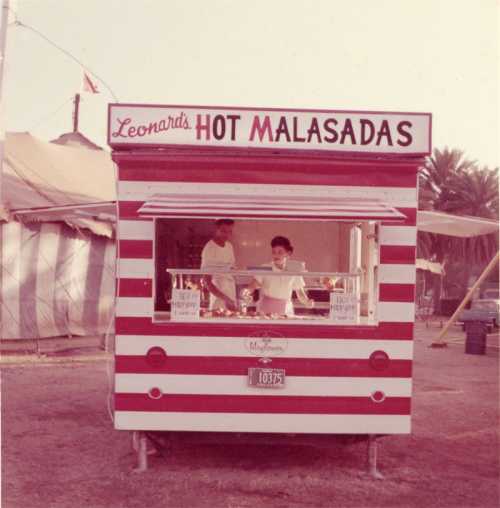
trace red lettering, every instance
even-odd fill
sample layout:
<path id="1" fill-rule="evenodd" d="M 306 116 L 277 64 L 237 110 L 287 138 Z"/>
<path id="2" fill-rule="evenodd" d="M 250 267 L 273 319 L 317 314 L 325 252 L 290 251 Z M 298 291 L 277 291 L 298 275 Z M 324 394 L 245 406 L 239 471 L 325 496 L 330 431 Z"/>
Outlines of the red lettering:
<path id="1" fill-rule="evenodd" d="M 175 117 L 169 116 L 166 118 L 162 119 L 158 122 L 151 122 L 148 124 L 130 125 L 133 119 L 129 118 L 122 120 L 118 118 L 116 119 L 119 125 L 118 129 L 111 133 L 112 137 L 142 137 L 146 135 L 154 134 L 171 129 L 181 128 L 184 129 L 191 129 L 186 115 L 182 112 L 179 116 Z"/>
<path id="2" fill-rule="evenodd" d="M 351 120 L 350 119 L 346 119 L 343 130 L 341 131 L 341 135 L 340 144 L 344 144 L 345 140 L 345 139 L 348 135 L 351 139 L 351 143 L 352 145 L 356 145 L 356 140 Z"/>
<path id="3" fill-rule="evenodd" d="M 326 119 L 323 125 L 325 130 L 331 134 L 331 136 L 326 136 L 322 139 L 326 142 L 331 143 L 335 143 L 338 139 L 338 134 L 334 128 L 329 124 L 332 124 L 336 126 L 338 124 L 337 120 L 333 118 Z"/>
<path id="4" fill-rule="evenodd" d="M 382 137 L 386 137 L 388 146 L 392 146 L 393 145 L 389 125 L 387 120 L 383 120 L 381 124 L 381 126 L 378 132 L 377 133 L 377 137 L 376 146 L 380 145 L 380 144 Z"/>
<path id="5" fill-rule="evenodd" d="M 227 115 L 227 119 L 228 119 L 230 123 L 231 133 L 231 140 L 234 141 L 236 137 L 236 120 L 238 120 L 242 117 L 239 115 Z"/>
<path id="6" fill-rule="evenodd" d="M 316 135 L 318 143 L 322 143 L 321 135 L 317 119 L 316 117 L 313 117 L 311 123 L 310 127 L 307 132 L 308 132 L 308 135 L 307 142 L 310 143 L 313 135 Z"/>
<path id="7" fill-rule="evenodd" d="M 275 135 L 275 141 L 277 142 L 279 141 L 282 134 L 285 136 L 287 141 L 290 142 L 291 140 L 290 134 L 288 128 L 287 122 L 285 116 L 281 116 L 280 119 Z"/>
<path id="8" fill-rule="evenodd" d="M 225 132 L 226 130 L 225 119 L 223 115 L 216 115 L 213 122 L 213 135 L 215 139 L 220 140 L 224 138 Z"/>
<path id="9" fill-rule="evenodd" d="M 411 128 L 412 127 L 412 123 L 408 121 L 403 121 L 398 123 L 397 128 L 398 133 L 405 139 L 404 141 L 400 139 L 397 140 L 397 144 L 404 147 L 408 146 L 412 143 L 413 139 L 411 133 L 407 131 L 404 130 L 403 127 Z"/>
<path id="10" fill-rule="evenodd" d="M 201 139 L 201 131 L 205 130 L 206 132 L 206 140 L 210 140 L 210 115 L 206 114 L 205 116 L 206 118 L 206 122 L 204 125 L 202 122 L 202 115 L 198 114 L 197 113 L 196 119 L 197 117 L 196 124 L 196 135 L 198 140 Z"/>
<path id="11" fill-rule="evenodd" d="M 118 118 L 116 119 L 119 124 L 119 126 L 118 130 L 117 130 L 112 133 L 112 137 L 125 137 L 127 136 L 123 134 L 123 131 L 127 125 L 131 123 L 131 118 L 127 118 L 123 120 L 121 120 Z"/>
<path id="12" fill-rule="evenodd" d="M 370 143 L 373 139 L 375 135 L 375 126 L 372 121 L 371 121 L 367 119 L 362 119 L 360 120 L 361 130 L 361 139 L 360 141 L 361 145 L 366 145 Z M 367 129 L 369 129 L 369 134 L 367 133 Z"/>
<path id="13" fill-rule="evenodd" d="M 262 142 L 265 136 L 267 135 L 268 141 L 273 142 L 273 133 L 272 135 L 270 116 L 266 115 L 262 124 L 258 115 L 255 115 L 250 132 L 249 141 L 253 141 L 256 133 L 260 139 L 258 140 Z"/>
<path id="14" fill-rule="evenodd" d="M 298 120 L 296 116 L 294 116 L 293 119 L 293 141 L 296 142 L 305 142 L 305 137 L 299 137 L 298 134 L 298 124 L 297 126 Z"/>

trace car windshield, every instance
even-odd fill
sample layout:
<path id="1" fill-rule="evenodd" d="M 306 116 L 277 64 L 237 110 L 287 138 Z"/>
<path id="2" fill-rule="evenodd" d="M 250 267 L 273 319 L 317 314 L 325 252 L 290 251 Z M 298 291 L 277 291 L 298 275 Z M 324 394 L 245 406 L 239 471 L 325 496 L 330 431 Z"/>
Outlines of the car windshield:
<path id="1" fill-rule="evenodd" d="M 498 290 L 486 290 L 485 292 L 484 290 L 483 297 L 485 299 L 498 299 L 500 298 L 500 294 Z"/>

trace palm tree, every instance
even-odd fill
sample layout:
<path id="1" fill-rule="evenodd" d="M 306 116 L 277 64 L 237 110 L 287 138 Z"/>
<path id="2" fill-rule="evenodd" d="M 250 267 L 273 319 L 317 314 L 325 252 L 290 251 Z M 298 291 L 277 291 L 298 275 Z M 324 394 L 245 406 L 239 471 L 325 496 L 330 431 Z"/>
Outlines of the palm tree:
<path id="1" fill-rule="evenodd" d="M 445 210 L 451 193 L 453 192 L 453 183 L 457 176 L 466 172 L 475 166 L 475 162 L 465 159 L 463 151 L 456 149 L 449 150 L 446 146 L 445 150 L 434 149 L 432 156 L 427 158 L 423 167 L 420 168 L 419 179 L 419 208 L 430 210 Z"/>
<path id="2" fill-rule="evenodd" d="M 435 149 L 432 156 L 427 159 L 419 174 L 419 208 L 442 211 L 455 214 L 498 219 L 498 168 L 491 170 L 485 167 L 479 170 L 476 163 L 465 158 L 463 151 L 445 148 L 444 150 Z M 466 288 L 474 265 L 482 265 L 488 262 L 498 249 L 498 235 L 494 234 L 466 239 L 460 239 L 449 236 L 432 234 L 421 232 L 418 236 L 417 254 L 442 263 L 460 262 L 464 264 L 462 287 Z M 436 302 L 438 298 L 439 291 L 436 283 Z"/>

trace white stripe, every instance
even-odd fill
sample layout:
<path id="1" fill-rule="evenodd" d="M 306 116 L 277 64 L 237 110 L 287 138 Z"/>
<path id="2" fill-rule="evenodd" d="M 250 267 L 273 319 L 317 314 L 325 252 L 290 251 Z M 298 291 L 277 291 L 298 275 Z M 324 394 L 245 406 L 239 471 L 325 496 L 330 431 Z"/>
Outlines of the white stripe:
<path id="1" fill-rule="evenodd" d="M 121 181 L 118 183 L 119 201 L 146 201 L 156 194 L 166 193 L 173 194 L 203 194 L 212 193 L 232 195 L 246 194 L 259 196 L 263 194 L 281 196 L 290 196 L 305 195 L 313 197 L 364 198 L 377 199 L 392 206 L 409 207 L 417 207 L 417 189 L 412 187 L 396 187 L 350 186 L 325 186 L 299 185 L 247 184 L 178 182 Z"/>
<path id="2" fill-rule="evenodd" d="M 413 226 L 381 226 L 380 230 L 379 241 L 379 245 L 410 246 L 415 246 L 416 244 L 417 228 Z"/>
<path id="3" fill-rule="evenodd" d="M 123 240 L 153 240 L 154 236 L 154 225 L 153 221 L 147 220 L 118 220 L 118 237 Z"/>
<path id="4" fill-rule="evenodd" d="M 118 268 L 117 277 L 124 278 L 139 278 L 152 279 L 154 275 L 154 265 L 152 259 L 138 259 L 120 258 L 118 261 Z"/>
<path id="5" fill-rule="evenodd" d="M 69 292 L 71 301 L 75 302 L 79 302 L 79 305 L 68 305 L 68 317 L 70 330 L 72 334 L 79 335 L 87 335 L 87 330 L 84 321 L 84 308 L 83 301 L 85 296 L 87 273 L 91 268 L 89 264 L 90 258 L 91 239 L 84 237 L 79 237 L 71 240 L 71 265 L 70 272 L 72 277 Z"/>
<path id="6" fill-rule="evenodd" d="M 381 283 L 416 284 L 416 272 L 415 265 L 411 264 L 380 264 L 378 267 L 378 281 Z"/>
<path id="7" fill-rule="evenodd" d="M 267 217 L 284 217 L 291 216 L 316 217 L 347 218 L 358 218 L 361 216 L 368 219 L 372 218 L 395 219 L 401 216 L 397 212 L 385 211 L 373 211 L 365 210 L 351 211 L 313 210 L 309 211 L 301 210 L 297 211 L 292 209 L 262 210 L 258 209 L 248 210 L 243 210 L 228 207 L 223 209 L 208 208 L 192 209 L 180 209 L 172 207 L 154 207 L 144 206 L 139 211 L 140 214 L 148 214 L 152 216 L 158 216 L 172 214 L 178 214 L 183 217 L 196 217 L 199 215 L 216 216 L 230 213 L 236 217 L 241 215 L 243 216 L 247 215 Z"/>
<path id="8" fill-rule="evenodd" d="M 414 322 L 415 314 L 415 307 L 414 303 L 406 302 L 378 302 L 377 309 L 378 318 L 379 322 Z"/>
<path id="9" fill-rule="evenodd" d="M 152 207 L 159 206 L 177 206 L 181 208 L 204 205 L 228 208 L 238 208 L 242 206 L 246 208 L 258 209 L 264 207 L 276 209 L 300 209 L 309 208 L 313 210 L 319 209 L 323 210 L 338 209 L 340 208 L 348 210 L 387 210 L 385 203 L 375 200 L 361 198 L 353 199 L 323 197 L 297 196 L 291 197 L 267 196 L 225 195 L 199 194 L 195 196 L 183 194 L 157 194 L 147 201 L 147 205 Z"/>
<path id="10" fill-rule="evenodd" d="M 22 224 L 15 221 L 5 223 L 1 223 L 0 227 L 2 227 L 1 261 L 0 265 L 2 280 L 2 298 L 0 304 L 2 307 L 0 335 L 1 338 L 21 338 L 20 321 L 20 296 L 19 298 L 21 275 L 21 258 L 20 254 L 22 247 Z"/>
<path id="11" fill-rule="evenodd" d="M 36 268 L 35 266 L 37 280 L 36 285 L 38 298 L 36 304 L 36 315 L 38 331 L 41 337 L 49 337 L 61 335 L 55 323 L 54 311 L 55 309 L 54 303 L 56 284 L 61 282 L 55 280 L 55 269 L 59 242 L 59 238 L 61 234 L 61 225 L 57 223 L 45 223 L 41 225 L 38 254 Z"/>
<path id="12" fill-rule="evenodd" d="M 243 357 L 259 357 L 260 355 L 252 353 L 250 347 L 251 337 L 228 337 L 224 338 L 214 337 L 166 336 L 116 335 L 116 355 L 145 355 L 151 347 L 158 346 L 164 348 L 168 355 L 175 356 L 207 356 L 224 357 L 228 356 Z M 277 341 L 283 346 L 284 352 L 276 356 L 287 358 L 306 358 L 367 359 L 375 350 L 384 350 L 391 359 L 411 359 L 413 355 L 413 342 L 409 340 L 330 339 L 283 339 Z"/>
<path id="13" fill-rule="evenodd" d="M 117 317 L 151 317 L 153 313 L 153 300 L 149 297 L 117 297 L 116 314 Z"/>
<path id="14" fill-rule="evenodd" d="M 408 434 L 411 430 L 411 419 L 409 415 L 352 415 L 348 414 L 326 415 L 283 414 L 225 413 L 153 412 L 116 411 L 114 420 L 116 429 L 125 430 L 152 430 L 232 432 L 308 433 L 337 434 Z"/>
<path id="15" fill-rule="evenodd" d="M 338 396 L 367 397 L 376 390 L 383 391 L 387 397 L 411 397 L 412 386 L 410 378 L 316 377 L 294 376 L 287 376 L 285 382 L 286 386 L 281 389 L 275 389 L 257 388 L 248 386 L 247 376 L 225 375 L 182 375 L 160 374 L 115 374 L 115 393 L 147 393 L 152 387 L 159 387 L 163 393 L 174 394 L 239 395 L 252 395 L 271 396 L 275 395 L 298 396 Z"/>

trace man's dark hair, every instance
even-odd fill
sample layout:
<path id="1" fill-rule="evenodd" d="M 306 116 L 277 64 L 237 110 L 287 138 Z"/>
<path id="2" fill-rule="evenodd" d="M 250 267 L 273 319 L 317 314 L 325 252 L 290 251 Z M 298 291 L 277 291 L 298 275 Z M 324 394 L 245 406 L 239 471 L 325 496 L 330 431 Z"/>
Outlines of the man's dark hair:
<path id="1" fill-rule="evenodd" d="M 216 228 L 223 225 L 231 226 L 234 225 L 234 220 L 229 218 L 220 218 L 222 219 L 217 219 L 215 222 L 215 226 Z"/>
<path id="2" fill-rule="evenodd" d="M 290 253 L 293 253 L 293 247 L 291 244 L 289 239 L 285 237 L 281 236 L 277 236 L 272 239 L 271 244 L 272 248 L 280 246 L 282 247 Z"/>

